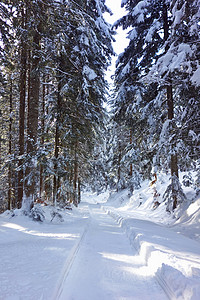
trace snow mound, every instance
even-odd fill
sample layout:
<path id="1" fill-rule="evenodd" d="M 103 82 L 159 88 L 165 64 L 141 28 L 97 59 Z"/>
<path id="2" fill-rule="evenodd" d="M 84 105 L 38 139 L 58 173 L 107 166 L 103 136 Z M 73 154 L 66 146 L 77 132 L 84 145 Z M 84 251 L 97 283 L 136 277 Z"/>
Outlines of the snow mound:
<path id="1" fill-rule="evenodd" d="M 144 261 L 146 267 L 142 272 L 151 276 L 156 276 L 159 283 L 163 288 L 169 297 L 170 299 L 187 300 L 198 300 L 200 297 L 200 258 L 199 243 L 181 235 L 163 226 L 147 221 L 130 218 L 124 218 L 116 211 L 105 208 L 110 215 L 118 222 L 125 231 L 129 239 L 131 244 L 137 251 L 140 259 Z"/>
<path id="2" fill-rule="evenodd" d="M 189 205 L 187 209 L 183 212 L 182 216 L 175 222 L 173 226 L 173 230 L 179 231 L 180 233 L 185 235 L 189 237 L 198 241 L 200 241 L 200 197 L 194 201 L 194 202 Z"/>

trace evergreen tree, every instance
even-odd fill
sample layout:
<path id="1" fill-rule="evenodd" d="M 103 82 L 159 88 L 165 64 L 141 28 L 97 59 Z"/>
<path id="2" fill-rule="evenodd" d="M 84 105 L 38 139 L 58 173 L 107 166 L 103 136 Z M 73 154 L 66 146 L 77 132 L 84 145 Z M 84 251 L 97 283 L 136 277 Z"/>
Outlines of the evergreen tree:
<path id="1" fill-rule="evenodd" d="M 121 6 L 125 6 L 128 14 L 115 23 L 116 27 L 121 26 L 125 29 L 130 28 L 128 36 L 130 42 L 124 53 L 120 54 L 116 64 L 117 68 L 115 73 L 116 93 L 114 104 L 115 120 L 126 124 L 127 128 L 133 137 L 131 142 L 134 152 L 140 152 L 141 159 L 134 160 L 135 168 L 139 170 L 143 160 L 142 174 L 148 178 L 150 174 L 153 156 L 155 155 L 155 144 L 158 139 L 160 130 L 158 109 L 159 105 L 158 101 L 160 101 L 157 84 L 148 85 L 144 85 L 141 79 L 148 73 L 164 43 L 162 35 L 158 30 L 163 22 L 162 19 L 162 6 L 159 0 L 150 2 L 146 1 L 123 1 Z M 130 144 L 127 149 L 130 154 Z M 127 152 L 127 157 L 129 156 Z"/>
<path id="2" fill-rule="evenodd" d="M 195 80 L 197 81 L 198 63 L 198 42 L 194 47 L 193 52 L 191 41 L 195 39 L 199 40 L 199 31 L 198 14 L 199 10 L 197 1 L 132 1 L 126 0 L 121 3 L 127 10 L 127 15 L 116 22 L 115 26 L 121 26 L 124 28 L 131 28 L 128 37 L 130 41 L 129 45 L 119 57 L 117 63 L 117 67 L 115 75 L 116 87 L 116 95 L 114 104 L 115 116 L 116 120 L 125 124 L 132 129 L 133 135 L 136 139 L 136 149 L 141 149 L 141 157 L 144 152 L 143 161 L 149 161 L 150 172 L 154 157 L 154 163 L 157 167 L 166 161 L 171 170 L 171 174 L 178 176 L 178 157 L 186 144 L 190 153 L 192 153 L 191 143 L 187 145 L 187 140 L 191 142 L 191 138 L 184 138 L 184 135 L 189 133 L 189 118 L 185 115 L 189 114 L 189 109 L 188 104 L 181 95 L 181 91 L 189 91 Z M 177 205 L 177 201 L 175 193 L 173 191 L 173 210 Z M 196 130 L 190 131 L 190 135 L 197 136 L 196 126 L 192 126 Z M 194 103 L 198 93 L 198 87 L 196 87 L 195 96 L 192 97 Z M 185 126 L 180 120 L 184 120 Z M 142 167 L 142 161 L 138 163 Z M 170 187 L 173 188 L 173 182 Z"/>
<path id="3" fill-rule="evenodd" d="M 80 180 L 79 171 L 79 164 L 82 163 L 82 158 L 85 161 L 83 149 L 87 142 L 87 150 L 92 151 L 94 144 L 98 127 L 102 125 L 103 113 L 102 105 L 105 100 L 105 89 L 106 83 L 104 77 L 104 71 L 108 68 L 110 57 L 113 52 L 111 44 L 112 36 L 112 31 L 103 19 L 103 13 L 106 8 L 104 4 L 99 1 L 94 1 L 89 5 L 87 1 L 83 1 L 80 10 L 80 3 L 77 1 L 68 6 L 67 18 L 68 24 L 68 34 L 65 33 L 65 41 L 63 45 L 62 55 L 66 57 L 65 66 L 65 72 L 66 74 L 61 92 L 63 99 L 63 112 L 65 115 L 62 119 L 62 124 L 63 128 L 67 128 L 68 133 L 65 139 L 67 138 L 67 146 L 72 156 L 70 165 L 69 176 L 69 181 L 72 188 L 72 200 L 77 206 L 78 182 Z"/>

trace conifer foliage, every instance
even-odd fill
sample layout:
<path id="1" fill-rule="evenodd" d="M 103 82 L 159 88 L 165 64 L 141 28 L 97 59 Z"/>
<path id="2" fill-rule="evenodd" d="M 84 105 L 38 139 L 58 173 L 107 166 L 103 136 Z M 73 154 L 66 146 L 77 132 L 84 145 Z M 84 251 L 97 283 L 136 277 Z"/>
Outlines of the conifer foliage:
<path id="1" fill-rule="evenodd" d="M 88 176 L 89 163 L 104 115 L 103 103 L 106 99 L 106 82 L 104 78 L 104 73 L 109 65 L 113 51 L 111 42 L 113 38 L 111 26 L 104 21 L 103 13 L 109 11 L 103 0 L 45 1 L 11 1 L 3 0 L 0 5 L 0 32 L 2 42 L 0 46 L 1 56 L 0 100 L 1 118 L 0 122 L 2 127 L 0 144 L 1 164 L 1 183 L 5 190 L 1 195 L 1 209 L 22 207 L 29 212 L 38 197 L 55 204 L 72 202 L 78 206 L 81 187 Z"/>
<path id="2" fill-rule="evenodd" d="M 199 113 L 200 109 L 199 102 L 200 81 L 198 76 L 199 68 L 200 25 L 199 21 L 200 13 L 198 0 L 186 1 L 154 0 L 150 1 L 146 0 L 122 0 L 122 4 L 128 13 L 115 23 L 115 27 L 121 26 L 126 29 L 130 29 L 128 35 L 129 45 L 119 57 L 116 64 L 115 81 L 116 88 L 113 103 L 114 118 L 120 126 L 126 124 L 125 132 L 131 129 L 133 134 L 132 153 L 140 152 L 139 160 L 133 162 L 134 166 L 145 178 L 158 169 L 163 170 L 171 169 L 171 183 L 165 195 L 165 200 L 169 202 L 167 207 L 173 209 L 184 199 L 183 194 L 180 198 L 178 179 L 178 169 L 188 170 L 196 163 L 199 155 Z M 130 151 L 130 146 L 125 155 Z"/>
<path id="3" fill-rule="evenodd" d="M 139 189 L 142 179 L 150 179 L 158 171 L 171 172 L 171 182 L 163 196 L 169 212 L 186 200 L 179 181 L 179 170 L 189 171 L 193 168 L 197 169 L 196 189 L 199 193 L 199 185 L 200 91 L 200 0 L 122 0 L 121 4 L 126 10 L 126 14 L 112 26 L 106 23 L 103 14 L 109 11 L 104 0 L 41 1 L 3 0 L 0 4 L 0 169 L 0 210 L 22 207 L 29 216 L 35 200 L 47 202 L 64 207 L 70 203 L 78 206 L 82 189 L 89 184 L 93 191 L 100 192 L 104 189 L 109 188 L 117 190 L 128 188 L 131 194 L 134 189 Z M 108 85 L 104 76 L 114 53 L 112 47 L 114 31 L 118 26 L 128 30 L 129 45 L 117 59 L 114 80 L 114 91 L 110 102 L 111 112 L 108 116 L 103 108 L 108 96 Z M 36 209 L 32 211 L 32 218 L 38 219 L 41 212 Z M 183 184 L 189 184 L 186 177 Z"/>

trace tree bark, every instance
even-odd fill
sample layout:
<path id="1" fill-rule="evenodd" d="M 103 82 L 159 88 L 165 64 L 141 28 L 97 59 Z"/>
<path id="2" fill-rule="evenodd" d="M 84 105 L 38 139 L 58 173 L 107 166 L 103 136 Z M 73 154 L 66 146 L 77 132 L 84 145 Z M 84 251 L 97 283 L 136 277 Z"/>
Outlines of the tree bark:
<path id="1" fill-rule="evenodd" d="M 8 181 L 9 185 L 8 192 L 8 209 L 11 210 L 12 208 L 12 164 L 11 160 L 12 150 L 12 121 L 13 103 L 13 98 L 12 75 L 10 77 L 10 111 L 9 128 L 9 154 L 10 158 L 8 170 Z"/>
<path id="2" fill-rule="evenodd" d="M 60 96 L 61 88 L 61 75 L 59 72 L 58 77 L 58 82 L 57 101 L 57 116 L 56 123 L 55 138 L 55 142 L 54 159 L 55 157 L 54 169 L 53 188 L 53 202 L 56 207 L 57 198 L 58 184 L 59 180 L 58 175 L 58 165 L 59 147 L 59 134 L 60 118 L 61 100 L 61 94 Z"/>
<path id="3" fill-rule="evenodd" d="M 76 140 L 74 150 L 74 172 L 73 176 L 74 174 L 73 181 L 73 203 L 77 208 L 78 204 L 77 189 L 78 172 L 78 160 L 77 153 L 78 143 Z"/>
<path id="4" fill-rule="evenodd" d="M 170 75 L 168 79 L 167 90 L 167 99 L 168 115 L 168 119 L 172 121 L 174 117 L 174 108 L 173 93 L 172 82 L 170 77 Z M 176 175 L 178 178 L 178 166 L 177 153 L 175 153 L 175 147 L 176 145 L 174 140 L 171 145 L 171 150 L 172 152 L 170 161 L 171 175 L 172 176 Z M 164 39 L 166 42 L 169 36 L 169 25 L 168 16 L 167 7 L 165 3 L 165 0 L 163 0 L 163 10 L 164 30 Z M 174 210 L 177 206 L 177 197 L 173 191 L 172 190 L 173 198 L 173 208 Z M 170 48 L 168 47 L 170 46 L 166 45 L 165 50 L 166 53 L 168 49 Z M 172 188 L 173 190 L 173 186 L 172 184 Z"/>
<path id="5" fill-rule="evenodd" d="M 81 181 L 79 177 L 78 179 L 78 204 L 80 204 L 81 200 Z"/>
<path id="6" fill-rule="evenodd" d="M 25 194 L 24 204 L 26 210 L 30 210 L 31 207 L 34 200 L 36 181 L 36 156 L 37 148 L 38 126 L 38 114 L 39 98 L 40 78 L 40 74 L 39 65 L 40 57 L 39 53 L 40 49 L 40 26 L 39 24 L 37 30 L 34 30 L 33 36 L 32 49 L 30 75 L 30 93 L 28 101 L 28 109 L 27 132 L 27 148 L 28 164 L 26 167 Z"/>
<path id="7" fill-rule="evenodd" d="M 25 117 L 25 107 L 26 91 L 26 87 L 27 65 L 27 47 L 23 37 L 22 36 L 21 43 L 21 53 L 20 64 L 21 68 L 20 75 L 20 97 L 19 118 L 19 142 L 18 140 L 19 146 L 19 156 L 20 158 L 18 164 L 19 171 L 18 172 L 18 190 L 17 207 L 20 208 L 22 204 L 23 194 L 23 181 L 24 177 L 23 166 L 23 161 L 22 157 L 24 154 L 24 139 Z M 22 28 L 26 29 L 27 16 L 27 12 L 22 9 Z"/>
<path id="8" fill-rule="evenodd" d="M 130 170 L 129 174 L 130 178 L 132 178 L 133 172 L 133 166 L 131 162 L 130 164 Z M 130 130 L 130 145 L 132 145 L 132 127 Z"/>
<path id="9" fill-rule="evenodd" d="M 46 93 L 45 84 L 45 75 L 43 76 L 43 80 L 42 97 L 42 114 L 41 119 L 42 117 L 41 128 L 41 146 L 43 149 L 44 145 L 44 139 L 45 117 L 45 91 Z M 41 161 L 40 166 L 40 189 L 39 196 L 42 197 L 44 189 L 43 171 L 43 164 Z"/>
<path id="10" fill-rule="evenodd" d="M 55 141 L 55 146 L 54 155 L 55 161 L 54 166 L 54 170 L 53 187 L 53 202 L 56 207 L 57 199 L 58 182 L 58 161 L 57 163 L 59 152 L 59 136 L 58 119 L 56 123 Z"/>
<path id="11" fill-rule="evenodd" d="M 168 118 L 169 120 L 173 120 L 174 116 L 174 107 L 173 98 L 172 89 L 172 85 L 171 82 L 169 86 L 167 86 L 167 95 L 168 113 Z M 178 178 L 178 168 L 177 155 L 176 153 L 171 155 L 171 162 L 170 167 L 171 165 L 171 176 L 176 175 Z M 175 141 L 172 145 L 172 152 L 175 147 Z"/>
<path id="12" fill-rule="evenodd" d="M 121 142 L 119 141 L 118 151 L 119 151 L 118 157 L 118 161 L 117 174 L 118 178 L 117 187 L 117 193 L 119 190 L 119 185 L 121 177 L 121 161 L 122 157 L 121 148 Z"/>

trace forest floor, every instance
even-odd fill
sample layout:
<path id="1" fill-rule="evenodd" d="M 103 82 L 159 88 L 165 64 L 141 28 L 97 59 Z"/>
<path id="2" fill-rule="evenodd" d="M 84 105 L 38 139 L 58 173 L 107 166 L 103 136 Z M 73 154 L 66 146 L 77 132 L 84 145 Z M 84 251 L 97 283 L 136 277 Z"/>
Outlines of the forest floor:
<path id="1" fill-rule="evenodd" d="M 143 210 L 130 209 L 130 199 L 127 203 L 124 195 L 115 194 L 109 197 L 109 192 L 101 195 L 89 194 L 85 195 L 79 208 L 75 208 L 71 211 L 62 212 L 64 223 L 55 218 L 51 222 L 50 207 L 43 207 L 46 219 L 43 223 L 35 222 L 23 215 L 20 210 L 16 211 L 14 216 L 7 212 L 0 216 L 0 300 L 112 300 L 147 300 L 166 299 L 195 300 L 200 299 L 200 243 L 181 234 L 179 228 L 172 228 L 165 224 L 156 223 L 146 217 Z M 116 204 L 124 201 L 123 205 Z"/>

